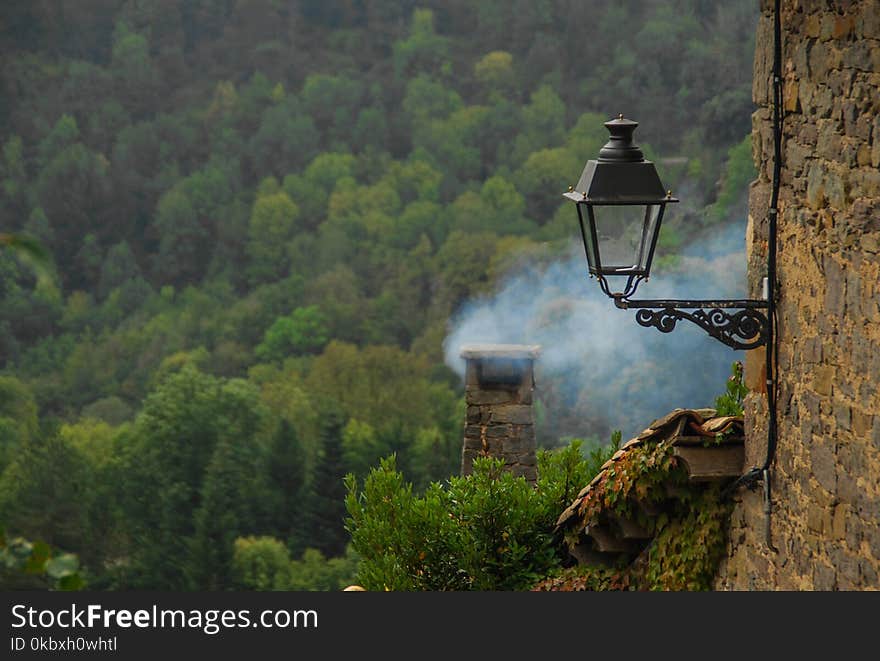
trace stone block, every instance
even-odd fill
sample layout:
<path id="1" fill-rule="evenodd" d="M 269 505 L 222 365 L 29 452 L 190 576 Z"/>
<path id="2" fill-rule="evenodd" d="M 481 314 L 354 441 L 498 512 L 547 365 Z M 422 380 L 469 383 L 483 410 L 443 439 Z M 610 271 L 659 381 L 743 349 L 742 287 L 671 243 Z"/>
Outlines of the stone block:
<path id="1" fill-rule="evenodd" d="M 485 428 L 485 437 L 488 439 L 501 439 L 509 437 L 512 432 L 512 426 L 508 424 L 491 424 Z"/>
<path id="2" fill-rule="evenodd" d="M 503 444 L 504 452 L 509 453 L 522 453 L 529 452 L 534 453 L 536 448 L 534 432 L 530 429 L 529 431 L 513 435 L 505 439 Z"/>
<path id="3" fill-rule="evenodd" d="M 487 436 L 483 445 L 483 449 L 484 453 L 491 457 L 500 457 L 503 453 L 505 439 L 503 437 L 493 438 Z"/>
<path id="4" fill-rule="evenodd" d="M 835 544 L 827 544 L 826 547 L 828 555 L 836 571 L 837 579 L 839 584 L 837 589 L 852 589 L 858 586 L 860 581 L 859 564 L 859 558 L 855 555 Z"/>
<path id="5" fill-rule="evenodd" d="M 482 451 L 483 447 L 482 439 L 478 438 L 469 437 L 465 437 L 463 441 L 463 449 L 466 450 Z"/>
<path id="6" fill-rule="evenodd" d="M 874 168 L 880 166 L 880 113 L 878 113 L 873 122 L 872 135 L 871 160 L 871 164 Z"/>
<path id="7" fill-rule="evenodd" d="M 856 42 L 841 52 L 825 54 L 820 65 L 836 68 L 841 66 L 869 73 L 880 71 L 880 42 L 873 39 L 864 39 Z"/>
<path id="8" fill-rule="evenodd" d="M 465 396 L 467 404 L 477 406 L 494 405 L 499 404 L 516 403 L 518 399 L 518 392 L 514 390 L 493 389 L 491 390 L 481 388 L 477 386 L 468 386 L 466 390 Z"/>
<path id="9" fill-rule="evenodd" d="M 844 269 L 837 260 L 830 256 L 826 256 L 823 263 L 825 278 L 825 287 L 824 306 L 826 314 L 839 317 L 843 316 L 845 309 L 845 293 L 846 281 Z"/>
<path id="10" fill-rule="evenodd" d="M 838 504 L 833 510 L 831 521 L 830 533 L 833 538 L 843 540 L 846 535 L 846 521 L 848 506 L 844 504 Z"/>
<path id="11" fill-rule="evenodd" d="M 870 11 L 870 6 L 864 11 L 860 12 L 855 21 L 855 27 L 857 34 L 865 38 L 880 39 L 880 12 L 874 11 Z"/>
<path id="12" fill-rule="evenodd" d="M 836 589 L 836 575 L 833 568 L 822 564 L 815 564 L 813 570 L 813 589 L 819 591 L 830 591 Z"/>
<path id="13" fill-rule="evenodd" d="M 851 417 L 851 407 L 844 403 L 836 399 L 832 406 L 833 413 L 836 425 L 836 430 L 837 434 L 850 431 L 852 426 Z"/>
<path id="14" fill-rule="evenodd" d="M 533 412 L 531 406 L 521 405 L 500 405 L 492 408 L 491 419 L 493 423 L 529 424 L 533 424 Z"/>
<path id="15" fill-rule="evenodd" d="M 820 406 L 821 398 L 816 395 L 815 393 L 808 390 L 803 390 L 800 396 L 801 406 L 814 418 L 818 418 L 820 414 Z"/>
<path id="16" fill-rule="evenodd" d="M 814 38 L 818 38 L 820 35 L 821 20 L 818 14 L 813 13 L 807 16 L 804 25 L 804 33 L 807 37 Z"/>
<path id="17" fill-rule="evenodd" d="M 766 351 L 765 347 L 761 347 L 745 352 L 744 371 L 743 376 L 744 384 L 751 392 L 760 393 L 766 393 Z"/>
<path id="18" fill-rule="evenodd" d="M 855 505 L 861 496 L 861 491 L 858 485 L 857 476 L 851 473 L 843 467 L 839 465 L 837 473 L 837 487 L 836 496 L 842 503 L 850 505 Z"/>
<path id="19" fill-rule="evenodd" d="M 855 17 L 851 15 L 847 16 L 839 16 L 833 17 L 833 22 L 831 30 L 831 37 L 834 39 L 842 39 L 853 35 L 855 28 Z"/>
<path id="20" fill-rule="evenodd" d="M 864 521 L 880 521 L 880 497 L 874 496 L 867 492 L 864 488 L 860 488 L 859 490 L 856 508 L 857 515 Z"/>
<path id="21" fill-rule="evenodd" d="M 812 473 L 822 488 L 832 494 L 836 492 L 837 479 L 836 470 L 836 453 L 833 441 L 826 439 L 818 435 L 813 437 L 811 444 L 811 469 Z"/>
<path id="22" fill-rule="evenodd" d="M 875 198 L 880 197 L 880 171 L 873 168 L 864 168 L 851 171 L 849 179 L 851 186 L 851 191 L 850 195 L 854 198 L 859 197 Z"/>
<path id="23" fill-rule="evenodd" d="M 795 140 L 790 140 L 785 143 L 785 160 L 786 166 L 795 172 L 802 172 L 805 166 L 813 157 L 813 150 Z"/>
<path id="24" fill-rule="evenodd" d="M 466 410 L 466 423 L 471 424 L 478 424 L 483 421 L 482 416 L 483 409 L 481 407 L 469 405 Z"/>
<path id="25" fill-rule="evenodd" d="M 798 81 L 792 78 L 785 81 L 783 87 L 783 107 L 786 112 L 791 113 L 800 112 Z"/>
<path id="26" fill-rule="evenodd" d="M 821 164 L 817 163 L 813 163 L 810 167 L 807 177 L 807 193 L 806 198 L 807 202 L 812 209 L 817 210 L 825 207 L 826 201 L 824 170 Z"/>
<path id="27" fill-rule="evenodd" d="M 820 81 L 826 78 L 830 70 L 836 68 L 833 63 L 833 56 L 830 54 L 833 49 L 821 41 L 817 41 L 812 43 L 807 52 L 807 60 L 809 76 L 812 80 Z"/>
<path id="28" fill-rule="evenodd" d="M 859 570 L 861 587 L 865 588 L 876 589 L 880 588 L 880 579 L 877 578 L 880 573 L 880 563 L 874 563 L 866 558 L 859 559 Z"/>
<path id="29" fill-rule="evenodd" d="M 840 152 L 842 141 L 842 137 L 835 132 L 827 130 L 820 133 L 818 139 L 815 149 L 816 155 L 822 159 L 832 161 L 838 159 Z"/>
<path id="30" fill-rule="evenodd" d="M 875 524 L 867 527 L 865 530 L 864 538 L 866 542 L 872 557 L 877 561 L 880 562 L 880 526 Z"/>
<path id="31" fill-rule="evenodd" d="M 835 371 L 833 367 L 829 365 L 819 365 L 813 371 L 813 388 L 816 393 L 826 397 L 831 395 L 832 387 L 835 377 Z"/>
<path id="32" fill-rule="evenodd" d="M 808 505 L 806 523 L 808 530 L 820 535 L 824 532 L 825 510 L 815 505 Z"/>
<path id="33" fill-rule="evenodd" d="M 856 408 L 851 409 L 852 423 L 852 429 L 855 436 L 860 439 L 867 439 L 874 426 L 874 416 L 864 412 Z"/>
<path id="34" fill-rule="evenodd" d="M 801 352 L 801 358 L 805 363 L 814 364 L 818 364 L 822 362 L 822 343 L 820 338 L 814 336 L 814 337 L 805 338 L 802 343 Z"/>

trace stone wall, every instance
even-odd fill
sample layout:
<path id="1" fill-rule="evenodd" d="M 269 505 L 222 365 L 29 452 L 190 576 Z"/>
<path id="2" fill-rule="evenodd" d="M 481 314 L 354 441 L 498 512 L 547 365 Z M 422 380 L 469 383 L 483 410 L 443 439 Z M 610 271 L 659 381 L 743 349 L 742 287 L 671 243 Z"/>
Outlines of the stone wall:
<path id="1" fill-rule="evenodd" d="M 502 459 L 509 471 L 534 483 L 537 477 L 536 458 L 536 442 L 532 404 L 534 383 L 533 368 L 539 347 L 527 345 L 476 345 L 463 348 L 461 354 L 466 361 L 465 387 L 467 404 L 462 457 L 461 474 L 471 474 L 474 458 L 488 456 Z"/>
<path id="2" fill-rule="evenodd" d="M 772 550 L 765 544 L 762 490 L 740 492 L 732 520 L 727 558 L 723 562 L 715 585 L 721 589 L 860 589 L 880 586 L 880 320 L 880 0 L 829 1 L 783 0 L 784 133 L 778 240 L 779 319 L 778 390 L 778 451 L 772 467 Z M 760 297 L 760 281 L 766 270 L 767 217 L 773 161 L 771 87 L 773 40 L 772 2 L 764 0 L 757 35 L 753 93 L 758 109 L 753 116 L 753 150 L 760 177 L 751 187 L 748 244 L 751 295 Z M 762 465 L 766 449 L 766 406 L 763 394 L 753 392 L 747 401 L 747 466 Z M 760 389 L 763 382 L 763 358 L 752 356 L 747 367 L 749 384 Z"/>

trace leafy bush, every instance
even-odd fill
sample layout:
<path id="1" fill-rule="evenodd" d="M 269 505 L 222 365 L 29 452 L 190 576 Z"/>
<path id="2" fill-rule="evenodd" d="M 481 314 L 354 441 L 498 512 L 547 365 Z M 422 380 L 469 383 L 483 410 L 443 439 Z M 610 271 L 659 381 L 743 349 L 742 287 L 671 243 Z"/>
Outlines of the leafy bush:
<path id="1" fill-rule="evenodd" d="M 366 478 L 361 492 L 355 476 L 347 476 L 347 526 L 352 535 L 352 547 L 361 557 L 357 580 L 368 590 L 525 590 L 561 564 L 563 556 L 552 531 L 558 516 L 617 446 L 594 450 L 588 459 L 582 456 L 580 441 L 575 441 L 559 451 L 541 451 L 539 455 L 539 480 L 534 486 L 504 470 L 503 461 L 491 458 L 476 459 L 471 476 L 450 478 L 448 484 L 432 483 L 421 497 L 416 495 L 396 467 L 395 456 L 386 458 Z"/>
<path id="2" fill-rule="evenodd" d="M 748 393 L 748 389 L 743 382 L 744 374 L 743 362 L 737 361 L 732 364 L 731 375 L 727 380 L 725 392 L 718 396 L 715 401 L 715 407 L 718 416 L 741 416 L 744 414 L 743 405 L 744 396 Z"/>
<path id="3" fill-rule="evenodd" d="M 30 541 L 21 537 L 7 538 L 4 530 L 0 527 L 0 589 L 34 589 L 44 587 L 66 591 L 81 590 L 85 584 L 79 570 L 79 561 L 76 555 L 68 553 L 53 553 L 49 545 L 41 541 Z"/>

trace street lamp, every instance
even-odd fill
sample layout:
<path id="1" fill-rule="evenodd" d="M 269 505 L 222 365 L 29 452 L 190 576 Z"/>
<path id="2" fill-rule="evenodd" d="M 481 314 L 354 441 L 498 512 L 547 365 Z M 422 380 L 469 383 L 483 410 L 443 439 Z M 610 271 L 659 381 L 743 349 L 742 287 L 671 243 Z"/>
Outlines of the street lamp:
<path id="1" fill-rule="evenodd" d="M 685 319 L 703 328 L 708 334 L 734 349 L 753 349 L 767 344 L 770 334 L 768 315 L 763 312 L 769 305 L 767 292 L 764 299 L 686 300 L 631 300 L 639 284 L 648 279 L 666 205 L 678 202 L 669 191 L 665 191 L 653 163 L 645 159 L 643 153 L 634 143 L 632 137 L 638 123 L 621 116 L 604 124 L 611 134 L 609 141 L 600 151 L 597 159 L 588 161 L 576 187 L 570 187 L 565 197 L 575 202 L 590 276 L 597 277 L 601 289 L 620 309 L 637 309 L 636 321 L 647 328 L 652 326 L 665 333 L 672 332 L 679 320 Z M 612 286 L 612 282 L 620 284 L 619 290 Z"/>

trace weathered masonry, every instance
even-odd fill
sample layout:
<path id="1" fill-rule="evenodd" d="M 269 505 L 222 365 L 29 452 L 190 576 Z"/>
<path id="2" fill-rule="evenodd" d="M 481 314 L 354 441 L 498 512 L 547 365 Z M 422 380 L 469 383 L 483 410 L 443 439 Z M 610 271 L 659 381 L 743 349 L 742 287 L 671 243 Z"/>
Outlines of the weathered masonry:
<path id="1" fill-rule="evenodd" d="M 778 228 L 779 324 L 778 382 L 779 410 L 778 450 L 772 468 L 772 548 L 765 542 L 762 491 L 740 491 L 732 519 L 727 553 L 715 585 L 721 589 L 860 589 L 880 586 L 880 324 L 880 0 L 782 0 L 783 91 L 783 155 Z M 766 262 L 768 205 L 773 162 L 771 73 L 773 57 L 772 1 L 764 0 L 757 34 L 753 93 L 758 109 L 753 116 L 753 146 L 760 177 L 752 186 L 747 241 L 751 295 L 759 295 Z M 764 394 L 753 392 L 746 403 L 746 466 L 762 465 L 766 450 L 766 410 Z M 752 357 L 747 376 L 751 388 L 763 388 L 763 360 Z"/>
<path id="2" fill-rule="evenodd" d="M 497 344 L 493 345 L 470 345 L 462 348 L 461 355 L 466 361 L 465 387 L 467 408 L 462 455 L 461 475 L 471 474 L 474 459 L 481 456 L 500 458 L 514 475 L 525 477 L 530 482 L 536 482 L 536 445 L 532 405 L 534 384 L 534 362 L 539 352 L 538 346 Z"/>

